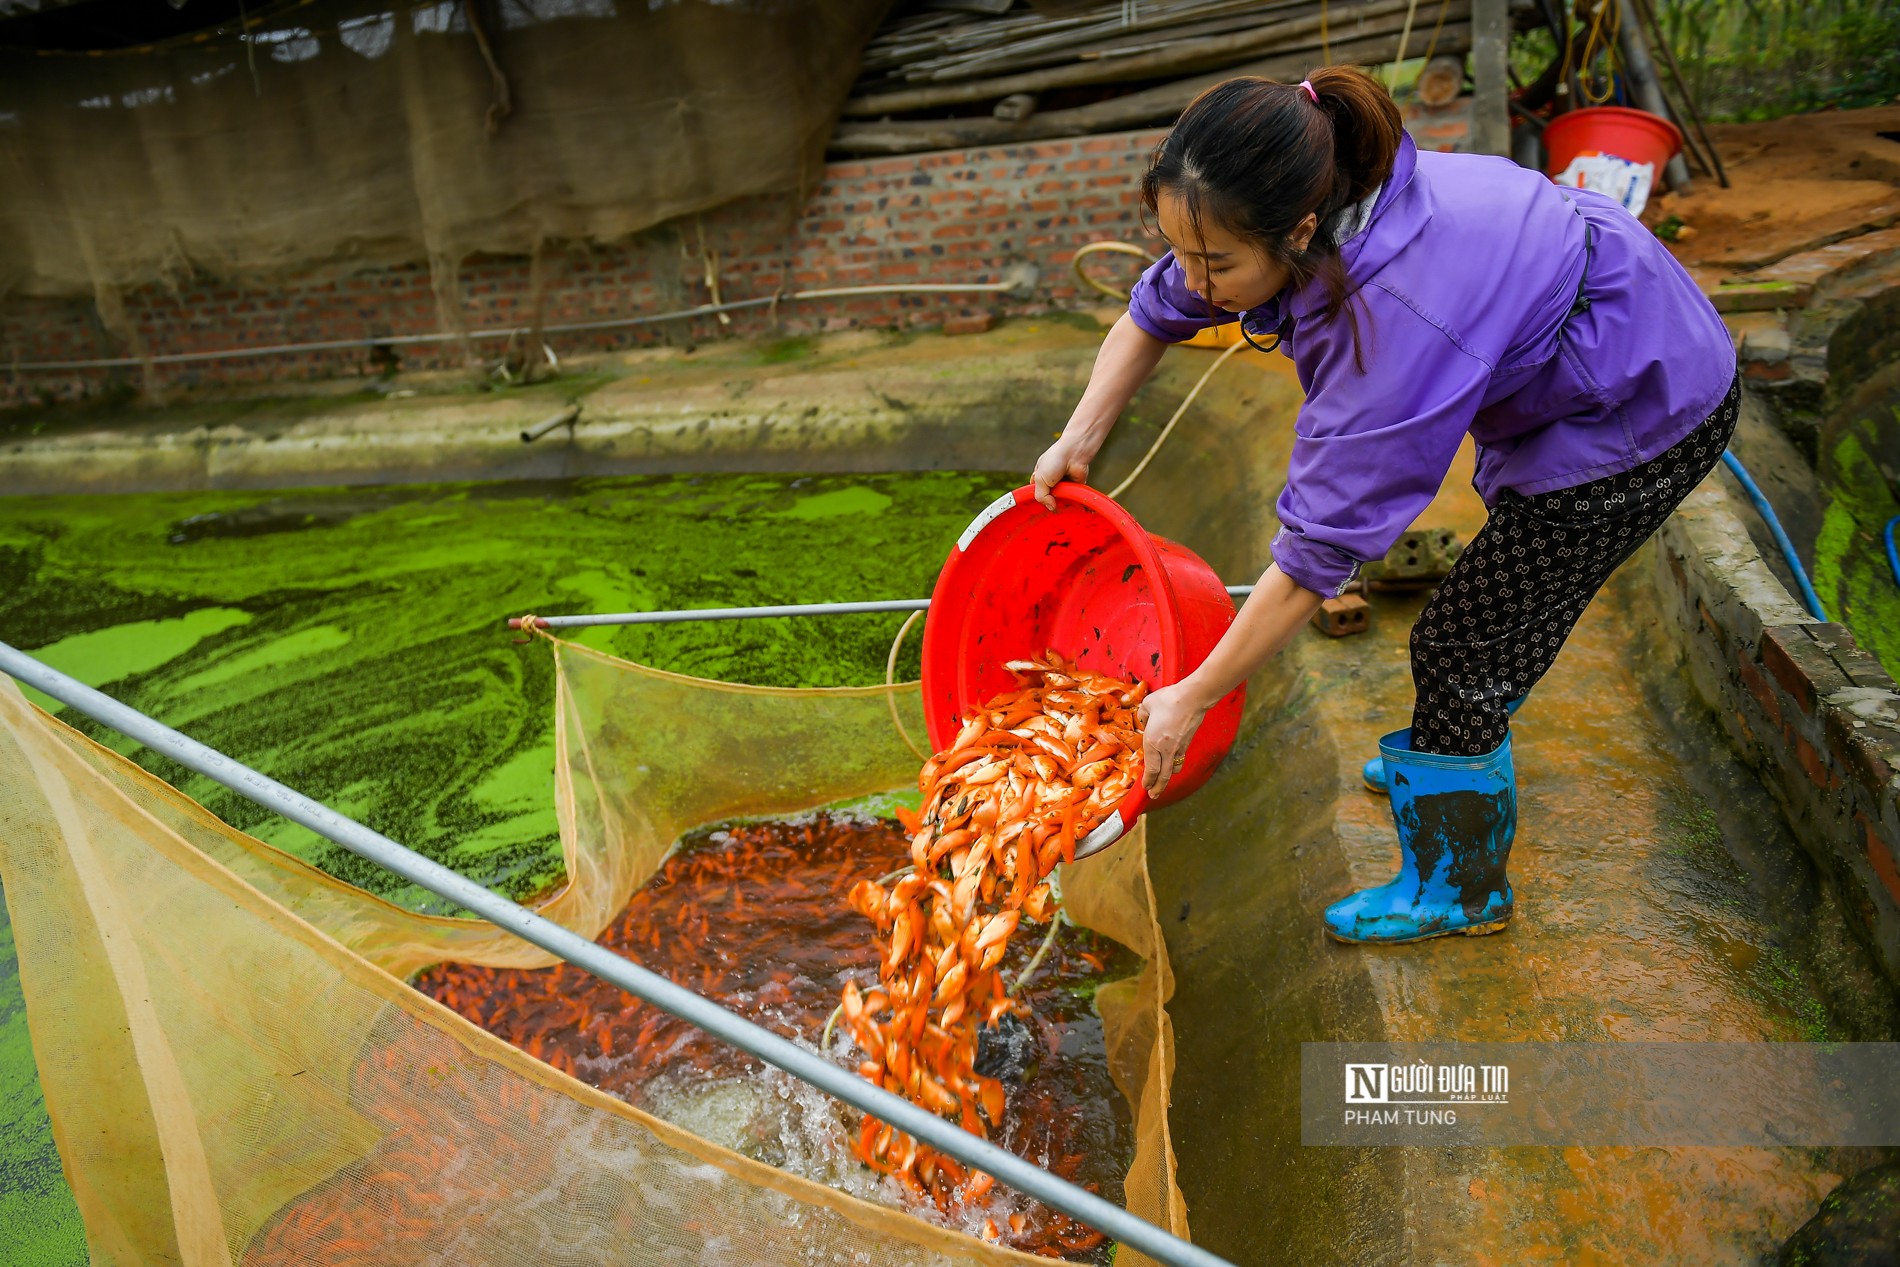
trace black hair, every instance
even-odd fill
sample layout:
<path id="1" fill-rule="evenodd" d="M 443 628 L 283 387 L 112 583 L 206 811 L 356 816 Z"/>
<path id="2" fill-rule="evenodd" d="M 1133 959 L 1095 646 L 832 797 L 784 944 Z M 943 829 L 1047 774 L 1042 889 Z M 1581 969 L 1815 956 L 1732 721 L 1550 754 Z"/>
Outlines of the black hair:
<path id="1" fill-rule="evenodd" d="M 1252 244 L 1289 269 L 1295 287 L 1319 277 L 1328 289 L 1327 317 L 1345 313 L 1351 326 L 1355 364 L 1363 371 L 1359 325 L 1349 303 L 1353 291 L 1328 222 L 1342 210 L 1364 199 L 1390 176 L 1404 129 L 1399 111 L 1384 86 L 1354 67 L 1335 66 L 1313 71 L 1307 78 L 1313 90 L 1256 77 L 1235 77 L 1207 89 L 1191 103 L 1155 151 L 1141 184 L 1142 205 L 1153 215 L 1162 192 L 1181 197 L 1190 224 L 1198 235 L 1208 220 Z M 1304 251 L 1292 246 L 1291 235 L 1309 213 L 1321 225 Z"/>

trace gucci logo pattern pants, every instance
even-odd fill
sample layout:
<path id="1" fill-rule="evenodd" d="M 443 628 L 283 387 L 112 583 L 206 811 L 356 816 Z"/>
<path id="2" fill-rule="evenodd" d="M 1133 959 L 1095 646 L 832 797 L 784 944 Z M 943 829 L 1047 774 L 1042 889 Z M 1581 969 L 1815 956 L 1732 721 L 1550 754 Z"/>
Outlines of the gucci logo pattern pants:
<path id="1" fill-rule="evenodd" d="M 1482 529 L 1429 600 L 1410 636 L 1411 665 L 1416 690 L 1412 742 L 1414 751 L 1475 757 L 1495 751 L 1508 731 L 1507 704 L 1529 691 L 1549 669 L 1590 601 L 1617 568 L 1645 542 L 1718 462 L 1735 429 L 1741 404 L 1739 376 L 1716 411 L 1690 435 L 1653 459 L 1627 471 L 1579 486 L 1527 497 L 1505 489 Z"/>

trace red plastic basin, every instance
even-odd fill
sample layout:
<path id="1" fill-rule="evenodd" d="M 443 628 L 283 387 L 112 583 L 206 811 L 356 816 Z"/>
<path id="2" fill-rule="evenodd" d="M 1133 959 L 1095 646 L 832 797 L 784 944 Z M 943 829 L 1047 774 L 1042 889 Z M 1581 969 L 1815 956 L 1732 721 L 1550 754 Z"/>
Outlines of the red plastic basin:
<path id="1" fill-rule="evenodd" d="M 1053 651 L 1087 669 L 1159 687 L 1177 683 L 1205 659 L 1234 618 L 1235 608 L 1218 575 L 1191 550 L 1145 531 L 1122 506 L 1087 486 L 1065 482 L 1053 490 L 1058 509 L 1051 512 L 1035 501 L 1032 487 L 1019 488 L 986 508 L 960 537 L 934 587 L 922 649 L 922 696 L 930 742 L 939 752 L 953 741 L 965 718 L 995 696 L 1021 685 L 1004 663 Z M 1172 803 L 1203 785 L 1233 745 L 1244 701 L 1244 685 L 1211 708 L 1190 744 L 1183 767 L 1153 801 L 1138 784 L 1123 800 L 1115 814 L 1078 846 L 1078 855 L 1094 852 L 1119 838 L 1149 805 Z"/>
<path id="2" fill-rule="evenodd" d="M 1682 134 L 1672 122 L 1642 111 L 1623 107 L 1601 106 L 1575 110 L 1554 117 L 1546 127 L 1543 136 L 1548 154 L 1548 172 L 1554 176 L 1563 172 L 1574 158 L 1586 154 L 1607 154 L 1638 164 L 1649 164 L 1657 178 L 1671 158 L 1683 147 Z"/>

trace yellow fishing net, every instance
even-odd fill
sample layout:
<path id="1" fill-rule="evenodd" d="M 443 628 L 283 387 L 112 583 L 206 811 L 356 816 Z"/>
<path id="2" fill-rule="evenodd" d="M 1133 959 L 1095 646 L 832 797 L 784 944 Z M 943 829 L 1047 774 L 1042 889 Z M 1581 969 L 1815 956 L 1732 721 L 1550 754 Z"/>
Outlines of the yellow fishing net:
<path id="1" fill-rule="evenodd" d="M 549 956 L 482 922 L 418 915 L 387 904 L 223 824 L 180 793 L 29 704 L 9 680 L 0 682 L 0 873 L 17 943 L 33 1046 L 66 1173 L 84 1217 L 93 1264 L 486 1264 L 930 1264 L 1043 1262 L 759 1163 L 636 1109 L 524 1054 L 404 984 L 417 969 L 443 961 L 538 968 Z M 772 690 L 681 677 L 547 638 L 558 671 L 556 791 L 568 881 L 537 909 L 582 935 L 596 937 L 691 827 L 736 817 L 799 811 L 911 783 L 918 765 L 890 724 L 893 703 L 914 732 L 922 725 L 918 687 Z M 1065 869 L 1069 916 L 1143 956 L 1141 973 L 1098 990 L 1113 1077 L 1133 1110 L 1137 1148 L 1125 1188 L 1129 1210 L 1183 1236 L 1187 1228 L 1166 1121 L 1173 1038 L 1164 1006 L 1172 988 L 1139 827 L 1109 851 Z M 422 1166 L 438 1180 L 424 1193 L 387 1182 Z M 1148 1261 L 1122 1246 L 1119 1267 Z"/>

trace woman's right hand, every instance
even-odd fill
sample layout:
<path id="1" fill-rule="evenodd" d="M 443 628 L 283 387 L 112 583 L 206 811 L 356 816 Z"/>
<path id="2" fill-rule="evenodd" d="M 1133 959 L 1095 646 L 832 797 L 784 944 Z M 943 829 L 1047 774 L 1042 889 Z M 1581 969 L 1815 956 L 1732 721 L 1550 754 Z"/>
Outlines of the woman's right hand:
<path id="1" fill-rule="evenodd" d="M 1055 510 L 1055 504 L 1051 489 L 1063 479 L 1086 483 L 1092 461 L 1098 446 L 1066 432 L 1047 449 L 1035 464 L 1032 477 L 1036 499 L 1048 509 Z"/>

